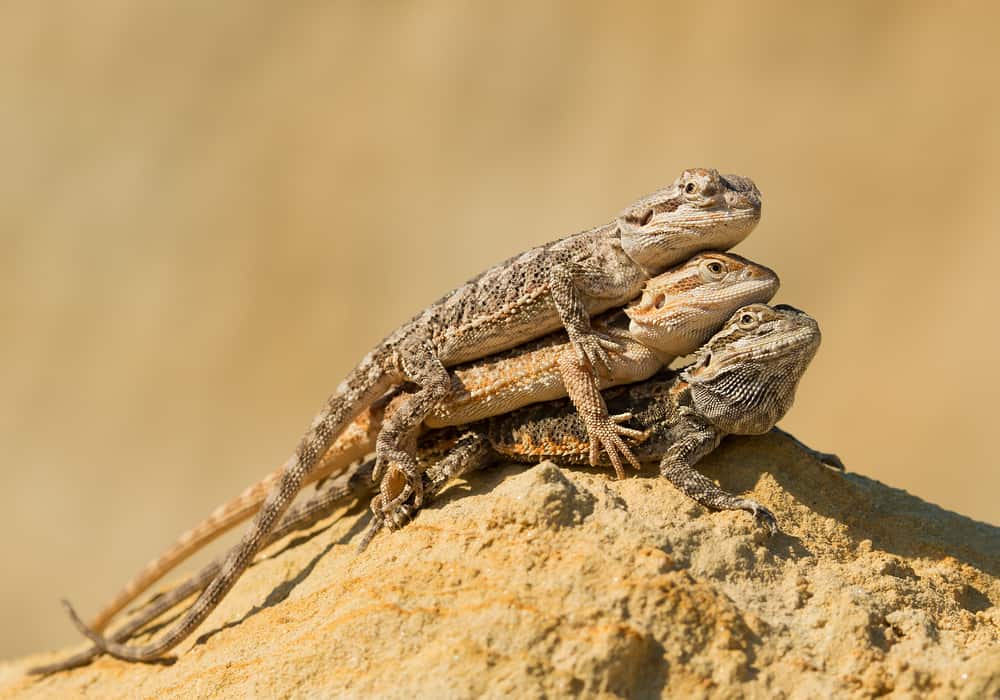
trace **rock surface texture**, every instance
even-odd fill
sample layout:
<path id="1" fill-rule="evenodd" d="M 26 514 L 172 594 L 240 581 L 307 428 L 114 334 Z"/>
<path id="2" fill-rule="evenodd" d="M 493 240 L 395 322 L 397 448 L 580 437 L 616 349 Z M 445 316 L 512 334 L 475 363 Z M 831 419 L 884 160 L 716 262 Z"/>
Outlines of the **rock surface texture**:
<path id="1" fill-rule="evenodd" d="M 379 535 L 365 553 L 356 556 L 354 546 L 369 519 L 359 508 L 271 548 L 190 641 L 181 646 L 173 665 L 139 665 L 103 658 L 88 667 L 40 679 L 24 676 L 27 667 L 59 658 L 65 651 L 0 664 L 0 697 L 505 697 L 534 698 L 579 695 L 590 697 L 1000 697 L 1000 529 L 953 513 L 856 474 L 841 475 L 812 461 L 782 437 L 728 439 L 701 469 L 731 491 L 747 490 L 776 513 L 784 533 L 768 539 L 742 512 L 711 513 L 688 500 L 651 472 L 616 482 L 603 473 L 561 469 L 551 464 L 492 469 L 455 484 L 403 531 Z"/>

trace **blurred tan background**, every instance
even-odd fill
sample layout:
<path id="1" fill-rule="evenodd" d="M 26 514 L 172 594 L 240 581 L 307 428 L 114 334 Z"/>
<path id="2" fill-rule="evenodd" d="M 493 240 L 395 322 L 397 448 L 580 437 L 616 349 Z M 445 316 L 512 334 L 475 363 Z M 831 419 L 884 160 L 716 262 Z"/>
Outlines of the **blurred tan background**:
<path id="1" fill-rule="evenodd" d="M 104 0 L 90 3 L 5 3 L 0 11 L 0 540 L 5 559 L 0 600 L 0 657 L 76 641 L 57 601 L 69 595 L 87 617 L 172 536 L 285 458 L 326 396 L 360 356 L 397 324 L 480 269 L 529 246 L 607 221 L 633 199 L 669 182 L 685 167 L 703 165 L 753 176 L 765 195 L 763 224 L 737 251 L 777 268 L 784 283 L 778 298 L 815 314 L 825 331 L 824 344 L 783 426 L 814 447 L 838 452 L 852 469 L 983 521 L 1000 524 L 995 414 L 1000 396 L 997 308 L 1000 151 L 997 20 L 976 8 L 898 3 L 837 3 L 804 11 L 799 3 L 647 5 L 462 4 L 202 2 Z"/>

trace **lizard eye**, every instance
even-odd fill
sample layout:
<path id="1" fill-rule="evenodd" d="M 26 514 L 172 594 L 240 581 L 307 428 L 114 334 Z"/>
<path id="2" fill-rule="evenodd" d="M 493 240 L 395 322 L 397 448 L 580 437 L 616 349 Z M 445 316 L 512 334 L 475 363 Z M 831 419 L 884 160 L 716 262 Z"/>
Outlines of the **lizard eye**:
<path id="1" fill-rule="evenodd" d="M 638 220 L 639 226 L 646 226 L 650 222 L 652 218 L 654 213 L 652 209 L 648 209 Z"/>
<path id="2" fill-rule="evenodd" d="M 701 275 L 703 280 L 707 282 L 714 282 L 723 279 L 726 271 L 726 266 L 720 261 L 710 259 L 701 263 Z"/>
<path id="3" fill-rule="evenodd" d="M 750 313 L 745 313 L 740 315 L 739 322 L 738 321 L 740 327 L 746 330 L 754 329 L 757 325 L 757 320 L 756 316 Z"/>
<path id="4" fill-rule="evenodd" d="M 695 191 L 697 186 L 693 181 L 689 181 L 685 187 L 685 192 L 692 195 Z"/>

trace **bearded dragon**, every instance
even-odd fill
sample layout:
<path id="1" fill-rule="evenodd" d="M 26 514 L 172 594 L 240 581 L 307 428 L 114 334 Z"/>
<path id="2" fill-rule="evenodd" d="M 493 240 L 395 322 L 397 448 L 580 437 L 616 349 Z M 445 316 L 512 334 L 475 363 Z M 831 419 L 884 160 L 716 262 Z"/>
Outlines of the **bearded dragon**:
<path id="1" fill-rule="evenodd" d="M 773 514 L 757 502 L 729 494 L 694 469 L 695 463 L 715 449 L 726 434 L 757 435 L 776 429 L 776 424 L 791 408 L 799 380 L 818 349 L 822 337 L 816 320 L 792 306 L 756 304 L 740 308 L 698 352 L 694 363 L 676 374 L 669 372 L 656 379 L 604 392 L 610 410 L 629 408 L 631 427 L 644 431 L 646 438 L 636 447 L 636 456 L 643 462 L 658 461 L 661 475 L 698 503 L 716 510 L 746 510 L 773 535 L 779 529 Z M 563 464 L 586 464 L 589 452 L 577 438 L 586 432 L 582 418 L 564 400 L 529 406 L 469 427 L 427 435 L 422 441 L 424 460 L 437 463 L 438 477 L 429 490 L 434 495 L 448 479 L 502 460 L 533 463 L 547 458 Z M 400 504 L 390 515 L 397 527 L 408 521 L 421 505 L 413 501 Z M 784 433 L 817 460 L 840 470 L 844 468 L 838 456 L 813 450 Z M 362 548 L 381 526 L 378 508 L 372 508 L 377 518 L 362 544 Z"/>
<path id="2" fill-rule="evenodd" d="M 506 352 L 452 368 L 452 391 L 423 421 L 428 428 L 470 423 L 536 402 L 570 396 L 587 425 L 589 435 L 598 435 L 604 444 L 620 438 L 618 430 L 638 438 L 642 433 L 618 426 L 629 414 L 610 417 L 598 389 L 646 379 L 677 357 L 692 353 L 741 305 L 769 300 L 777 291 L 780 280 L 772 270 L 736 255 L 724 253 L 703 253 L 647 282 L 639 299 L 624 309 L 615 310 L 593 320 L 593 328 L 620 344 L 621 350 L 611 356 L 610 376 L 597 378 L 583 371 L 566 333 L 557 333 Z M 91 626 L 100 632 L 115 614 L 185 558 L 254 513 L 281 474 L 280 468 L 244 491 L 237 498 L 216 509 L 207 519 L 182 535 L 170 548 L 143 568 L 99 614 Z M 384 400 L 364 412 L 342 433 L 306 482 L 334 475 L 373 450 L 387 408 Z M 384 496 L 375 503 L 390 510 L 409 496 L 408 488 L 390 498 Z M 624 469 L 614 450 L 606 451 L 619 479 L 624 477 Z M 591 460 L 597 460 L 591 444 Z"/>
<path id="3" fill-rule="evenodd" d="M 746 510 L 773 535 L 779 529 L 774 515 L 757 501 L 728 493 L 694 469 L 695 464 L 714 449 L 727 434 L 761 434 L 772 429 L 791 407 L 799 380 L 817 350 L 821 339 L 818 324 L 810 316 L 792 307 L 755 304 L 739 309 L 719 332 L 698 352 L 695 362 L 678 373 L 666 371 L 646 381 L 604 392 L 611 409 L 628 409 L 630 426 L 647 434 L 636 453 L 643 462 L 658 462 L 660 474 L 693 500 L 714 510 Z M 424 474 L 426 495 L 431 499 L 453 477 L 502 461 L 531 463 L 548 458 L 566 464 L 585 464 L 590 460 L 586 424 L 567 399 L 533 405 L 467 426 L 429 431 L 419 441 L 417 456 L 422 462 L 435 465 L 433 479 Z M 169 608 L 208 584 L 222 566 L 217 562 L 166 596 L 108 641 L 87 628 L 67 605 L 75 624 L 96 646 L 61 663 L 35 670 L 49 672 L 80 665 L 102 652 L 130 660 L 145 647 L 135 649 L 122 643 L 131 634 Z M 370 461 L 354 471 L 346 482 L 330 482 L 314 501 L 306 504 L 282 522 L 282 533 L 311 524 L 349 497 L 357 497 L 369 486 L 374 464 Z M 399 506 L 393 515 L 399 525 L 411 518 L 417 506 L 411 501 Z M 806 449 L 820 460 L 836 468 L 844 469 L 837 456 Z"/>

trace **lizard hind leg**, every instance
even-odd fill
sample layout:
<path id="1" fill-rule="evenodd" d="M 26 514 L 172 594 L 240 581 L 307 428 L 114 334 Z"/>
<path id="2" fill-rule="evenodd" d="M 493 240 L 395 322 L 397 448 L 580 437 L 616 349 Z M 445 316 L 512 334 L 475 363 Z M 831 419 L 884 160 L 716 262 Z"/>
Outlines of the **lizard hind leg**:
<path id="1" fill-rule="evenodd" d="M 373 474 L 374 481 L 382 480 L 389 465 L 393 466 L 405 475 L 408 487 L 412 492 L 415 503 L 419 506 L 423 499 L 421 471 L 413 453 L 417 431 L 420 425 L 433 408 L 452 390 L 452 377 L 438 358 L 435 349 L 429 341 L 421 340 L 406 344 L 399 348 L 397 355 L 402 373 L 405 378 L 419 385 L 419 389 L 399 399 L 394 406 L 394 412 L 386 418 L 376 441 L 376 462 Z"/>
<path id="2" fill-rule="evenodd" d="M 394 490 L 378 494 L 372 499 L 371 509 L 373 513 L 372 523 L 359 545 L 359 552 L 364 550 L 378 532 L 383 529 L 398 530 L 411 521 L 421 507 L 434 499 L 452 479 L 487 466 L 494 462 L 495 454 L 484 431 L 470 430 L 461 435 L 445 456 L 430 468 L 429 473 L 422 474 L 424 500 L 421 505 L 416 502 L 415 493 L 409 498 L 405 489 L 400 489 L 397 481 L 398 496 Z"/>

